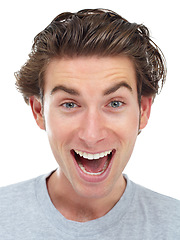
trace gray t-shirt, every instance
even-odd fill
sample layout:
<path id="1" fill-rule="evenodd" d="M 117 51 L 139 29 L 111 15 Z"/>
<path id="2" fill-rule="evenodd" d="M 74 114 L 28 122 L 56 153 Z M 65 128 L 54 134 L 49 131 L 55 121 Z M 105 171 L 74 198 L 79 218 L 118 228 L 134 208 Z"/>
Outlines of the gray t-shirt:
<path id="1" fill-rule="evenodd" d="M 3 240 L 86 240 L 134 240 L 180 240 L 180 201 L 161 195 L 134 183 L 125 176 L 127 183 L 126 189 L 122 197 L 112 209 L 104 216 L 95 220 L 82 223 L 68 220 L 64 218 L 51 202 L 46 185 L 46 177 L 49 175 L 44 175 L 34 179 L 6 187 L 0 188 L 0 239 Z"/>

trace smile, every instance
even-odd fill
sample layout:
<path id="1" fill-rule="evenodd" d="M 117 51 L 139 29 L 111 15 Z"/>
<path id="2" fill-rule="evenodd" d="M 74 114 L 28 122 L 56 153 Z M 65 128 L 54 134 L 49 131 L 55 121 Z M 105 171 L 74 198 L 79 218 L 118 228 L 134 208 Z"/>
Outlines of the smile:
<path id="1" fill-rule="evenodd" d="M 77 150 L 73 150 L 73 154 L 79 168 L 85 175 L 94 176 L 99 176 L 104 174 L 108 168 L 108 167 L 113 155 L 114 155 L 115 150 L 110 150 L 98 153 L 89 153 Z"/>

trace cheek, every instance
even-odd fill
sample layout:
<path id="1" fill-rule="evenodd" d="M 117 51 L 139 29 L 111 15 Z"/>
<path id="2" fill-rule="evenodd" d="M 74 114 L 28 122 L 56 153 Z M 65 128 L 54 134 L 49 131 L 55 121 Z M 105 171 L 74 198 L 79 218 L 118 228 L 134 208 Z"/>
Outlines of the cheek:
<path id="1" fill-rule="evenodd" d="M 56 149 L 60 150 L 62 145 L 67 145 L 68 141 L 69 143 L 72 138 L 75 127 L 75 121 L 71 118 L 68 119 L 63 117 L 62 115 L 55 111 L 50 111 L 45 115 L 46 127 L 46 132 L 48 136 L 49 140 L 53 145 Z"/>
<path id="2" fill-rule="evenodd" d="M 46 123 L 46 131 L 50 146 L 53 154 L 59 166 L 66 172 L 66 164 L 63 159 L 65 158 L 64 151 L 66 149 L 65 147 L 68 140 L 70 134 L 69 133 L 70 129 L 67 126 L 67 122 L 61 120 L 61 122 L 59 118 L 56 114 L 49 112 L 48 113 L 45 117 Z"/>
<path id="3" fill-rule="evenodd" d="M 65 128 L 66 130 L 65 125 L 63 121 L 59 121 L 59 119 L 54 112 L 50 111 L 49 111 L 45 113 L 45 117 L 46 131 L 51 147 L 53 151 L 57 151 L 57 150 L 61 144 L 62 140 L 66 137 L 65 136 L 66 133 Z"/>
<path id="4" fill-rule="evenodd" d="M 114 128 L 114 130 L 119 134 L 117 135 L 121 135 L 121 138 L 126 139 L 133 140 L 133 138 L 137 136 L 139 127 L 139 111 L 135 109 L 130 109 L 123 114 L 119 116 L 119 118 L 113 121 L 112 124 Z"/>
<path id="5" fill-rule="evenodd" d="M 130 114 L 130 117 L 129 118 L 125 120 L 124 124 L 124 128 L 125 134 L 127 137 L 132 137 L 133 135 L 137 136 L 139 127 L 139 114 Z"/>

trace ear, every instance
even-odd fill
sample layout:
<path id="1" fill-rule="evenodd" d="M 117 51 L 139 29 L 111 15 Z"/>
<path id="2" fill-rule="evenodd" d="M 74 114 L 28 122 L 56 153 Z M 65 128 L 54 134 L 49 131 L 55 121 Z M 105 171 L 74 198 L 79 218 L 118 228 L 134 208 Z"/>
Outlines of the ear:
<path id="1" fill-rule="evenodd" d="M 43 115 L 43 109 L 42 104 L 40 100 L 34 96 L 33 96 L 29 98 L 29 102 L 33 113 L 33 115 L 38 126 L 43 130 L 45 130 L 45 125 Z"/>
<path id="2" fill-rule="evenodd" d="M 142 129 L 147 125 L 150 115 L 152 103 L 152 97 L 148 97 L 142 96 L 141 99 L 141 105 L 140 120 L 140 130 Z"/>

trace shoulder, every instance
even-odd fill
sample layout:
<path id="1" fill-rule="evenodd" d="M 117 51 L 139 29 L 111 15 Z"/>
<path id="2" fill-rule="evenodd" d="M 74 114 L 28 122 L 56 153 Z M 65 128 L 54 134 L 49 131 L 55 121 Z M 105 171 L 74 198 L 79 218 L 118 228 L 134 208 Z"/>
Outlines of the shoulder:
<path id="1" fill-rule="evenodd" d="M 9 212 L 9 210 L 13 211 L 18 208 L 23 206 L 28 203 L 27 202 L 28 198 L 29 200 L 33 198 L 35 194 L 34 187 L 35 183 L 35 179 L 30 179 L 32 180 L 29 180 L 14 184 L 5 187 L 1 187 L 0 190 L 0 210 L 5 213 Z"/>
<path id="2" fill-rule="evenodd" d="M 10 226 L 15 226 L 19 224 L 19 223 L 26 224 L 33 218 L 35 219 L 37 218 L 41 218 L 41 215 L 39 203 L 37 200 L 37 182 L 40 181 L 45 180 L 46 175 L 43 175 L 38 177 L 18 183 L 3 187 L 0 188 L 0 232 L 13 228 Z M 4 230 L 1 229 L 3 228 Z"/>
<path id="3" fill-rule="evenodd" d="M 130 180 L 127 175 L 124 175 L 127 182 L 127 186 L 129 186 L 130 190 L 133 191 L 133 197 L 135 202 L 136 200 L 138 204 L 138 202 L 144 206 L 151 207 L 152 210 L 155 209 L 163 210 L 163 212 L 168 212 L 168 210 L 172 210 L 171 211 L 175 210 L 177 213 L 178 214 L 180 214 L 180 211 L 176 211 L 179 210 L 180 210 L 180 200 L 164 195 L 152 190 L 145 187 Z"/>
<path id="4" fill-rule="evenodd" d="M 15 196 L 17 197 L 21 195 L 23 193 L 21 192 L 26 193 L 33 189 L 34 181 L 35 183 L 35 177 L 34 179 L 28 180 L 14 184 L 6 186 L 0 188 L 0 201 L 3 201 L 4 198 L 9 196 L 10 197 L 15 197 Z"/>
<path id="5" fill-rule="evenodd" d="M 18 183 L 3 187 L 0 188 L 0 212 L 6 214 L 4 213 L 13 212 L 16 210 L 16 211 L 21 208 L 21 209 L 25 208 L 27 209 L 28 205 L 30 208 L 32 204 L 36 202 L 36 183 L 38 180 L 39 179 L 45 176 L 46 175 L 44 175 L 28 180 Z"/>
<path id="6" fill-rule="evenodd" d="M 46 175 L 41 175 L 41 176 L 25 181 L 0 188 L 0 240 L 2 236 L 4 240 L 5 239 L 13 239 L 10 237 L 14 236 L 14 239 L 18 239 L 18 236 L 29 234 L 29 232 L 23 233 L 24 229 L 27 229 L 37 231 L 38 225 L 39 227 L 44 220 L 44 213 L 41 211 L 41 206 L 37 198 L 37 192 L 41 190 L 44 183 L 45 186 L 45 181 Z M 37 184 L 40 182 L 43 184 Z M 37 185 L 40 187 L 37 189 Z"/>
<path id="7" fill-rule="evenodd" d="M 176 199 L 164 195 L 151 190 L 141 186 L 137 184 L 134 185 L 136 185 L 136 189 L 134 199 L 135 202 L 148 217 L 153 222 L 156 224 L 160 224 L 162 226 L 174 229 L 175 231 L 179 231 L 179 235 L 180 233 L 180 201 Z"/>
<path id="8" fill-rule="evenodd" d="M 138 198 L 144 200 L 153 207 L 165 210 L 172 209 L 170 210 L 177 209 L 175 210 L 179 209 L 180 211 L 180 200 L 175 199 L 171 197 L 164 195 L 149 189 L 137 184 L 135 184 L 136 186 L 136 193 Z M 166 207 L 167 209 L 164 208 Z M 180 213 L 179 211 L 178 213 Z"/>
<path id="9" fill-rule="evenodd" d="M 176 239 L 180 239 L 180 201 L 164 195 L 151 190 L 135 183 L 129 180 L 126 175 L 127 185 L 125 193 L 127 197 L 127 190 L 130 194 L 128 196 L 130 199 L 130 203 L 125 214 L 124 213 L 123 221 L 126 226 L 133 226 L 132 230 L 131 232 L 137 237 L 134 239 L 167 239 L 171 240 Z M 128 227 L 125 229 L 129 229 Z"/>

